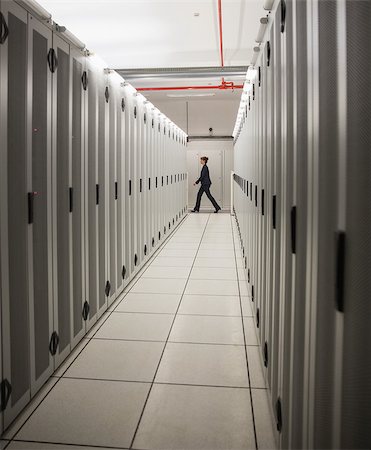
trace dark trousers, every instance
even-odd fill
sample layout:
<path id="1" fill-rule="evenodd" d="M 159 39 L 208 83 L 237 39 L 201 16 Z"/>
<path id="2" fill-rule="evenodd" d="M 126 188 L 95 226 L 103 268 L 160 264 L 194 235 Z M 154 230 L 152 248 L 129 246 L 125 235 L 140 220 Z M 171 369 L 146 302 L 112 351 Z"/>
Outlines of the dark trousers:
<path id="1" fill-rule="evenodd" d="M 202 186 L 202 184 L 198 192 L 197 197 L 196 205 L 194 209 L 198 211 L 199 211 L 201 202 L 201 198 L 204 192 L 205 192 L 207 196 L 213 205 L 216 210 L 218 210 L 221 208 L 220 207 L 217 203 L 213 197 L 210 192 L 210 186 Z"/>

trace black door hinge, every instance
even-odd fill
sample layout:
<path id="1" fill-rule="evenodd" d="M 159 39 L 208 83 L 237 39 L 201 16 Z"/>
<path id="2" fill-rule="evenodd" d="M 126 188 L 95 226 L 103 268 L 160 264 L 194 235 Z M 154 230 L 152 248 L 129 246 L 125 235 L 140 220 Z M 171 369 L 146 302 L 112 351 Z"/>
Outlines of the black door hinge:
<path id="1" fill-rule="evenodd" d="M 82 79 L 81 77 L 82 82 L 83 90 L 86 91 L 88 86 L 88 80 L 87 73 L 85 70 L 82 75 Z"/>
<path id="2" fill-rule="evenodd" d="M 255 84 L 253 84 L 252 88 L 252 92 L 253 100 L 255 100 Z"/>
<path id="3" fill-rule="evenodd" d="M 82 318 L 83 316 L 84 321 L 87 321 L 88 317 L 89 317 L 90 307 L 89 303 L 86 301 L 85 300 L 83 307 L 82 314 Z"/>
<path id="4" fill-rule="evenodd" d="M 121 104 L 121 109 L 123 113 L 125 110 L 125 105 L 126 107 L 125 103 L 125 99 L 123 98 L 122 97 Z"/>
<path id="5" fill-rule="evenodd" d="M 269 343 L 265 342 L 264 346 L 263 359 L 265 368 L 266 367 L 268 367 L 268 344 Z"/>
<path id="6" fill-rule="evenodd" d="M 272 202 L 272 223 L 273 229 L 276 229 L 276 195 L 273 195 Z"/>
<path id="7" fill-rule="evenodd" d="M 252 285 L 251 292 L 252 301 L 254 302 L 255 299 L 254 294 L 254 285 Z"/>
<path id="8" fill-rule="evenodd" d="M 261 198 L 262 206 L 261 204 L 262 210 L 262 214 L 264 217 L 265 213 L 265 191 L 263 188 L 261 194 Z"/>
<path id="9" fill-rule="evenodd" d="M 71 186 L 69 189 L 69 212 L 72 213 L 73 209 L 73 189 Z"/>
<path id="10" fill-rule="evenodd" d="M 250 183 L 250 199 L 252 202 L 252 195 L 253 195 L 252 191 L 253 191 L 252 187 L 252 183 Z"/>
<path id="11" fill-rule="evenodd" d="M 247 273 L 248 277 L 248 283 L 250 283 L 250 269 L 248 269 L 248 275 Z"/>
<path id="12" fill-rule="evenodd" d="M 142 179 L 140 179 L 140 193 L 142 193 Z"/>
<path id="13" fill-rule="evenodd" d="M 258 329 L 260 325 L 260 312 L 259 308 L 257 308 L 256 315 L 256 325 Z"/>
<path id="14" fill-rule="evenodd" d="M 53 356 L 57 353 L 57 349 L 59 344 L 59 337 L 57 332 L 55 331 L 54 331 L 51 336 L 49 346 L 49 350 L 51 355 Z"/>
<path id="15" fill-rule="evenodd" d="M 115 185 L 115 200 L 119 199 L 118 198 L 118 183 L 116 180 Z"/>
<path id="16" fill-rule="evenodd" d="M 129 181 L 129 196 L 131 196 L 132 192 L 132 183 L 130 179 Z"/>
<path id="17" fill-rule="evenodd" d="M 156 246 L 155 245 L 155 240 L 153 236 L 152 241 L 152 247 Z"/>
<path id="18" fill-rule="evenodd" d="M 346 236 L 344 231 L 337 231 L 335 234 L 336 243 L 335 241 L 336 256 L 335 265 L 336 263 L 335 272 L 335 295 L 336 309 L 340 312 L 344 312 L 344 294 L 345 262 L 345 254 Z"/>
<path id="19" fill-rule="evenodd" d="M 280 433 L 282 430 L 282 406 L 280 397 L 278 397 L 276 404 L 276 419 L 277 429 Z"/>
<path id="20" fill-rule="evenodd" d="M 111 288 L 111 284 L 109 280 L 108 282 L 107 280 L 105 288 L 105 293 L 106 297 L 109 297 L 110 292 Z"/>
<path id="21" fill-rule="evenodd" d="M 55 73 L 56 70 L 58 65 L 58 62 L 54 48 L 50 48 L 49 52 L 48 53 L 47 58 L 49 69 L 52 73 Z"/>
<path id="22" fill-rule="evenodd" d="M 0 44 L 4 44 L 6 41 L 8 37 L 9 33 L 9 29 L 4 16 L 0 11 Z"/>
<path id="23" fill-rule="evenodd" d="M 135 254 L 134 259 L 134 265 L 137 266 L 138 261 L 138 257 L 137 254 Z"/>
<path id="24" fill-rule="evenodd" d="M 109 93 L 109 89 L 108 86 L 106 86 L 105 91 L 105 99 L 107 104 L 109 101 L 109 97 L 110 97 Z"/>
<path id="25" fill-rule="evenodd" d="M 296 223 L 297 219 L 296 214 L 296 206 L 293 206 L 291 209 L 291 250 L 294 255 L 296 252 Z"/>
<path id="26" fill-rule="evenodd" d="M 12 387 L 8 379 L 3 379 L 0 384 L 0 394 L 1 398 L 0 411 L 1 412 L 5 411 L 6 408 L 10 398 L 12 391 Z"/>
<path id="27" fill-rule="evenodd" d="M 147 246 L 145 243 L 144 248 L 144 254 L 146 257 L 147 253 Z"/>
<path id="28" fill-rule="evenodd" d="M 126 275 L 126 268 L 124 264 L 122 267 L 122 273 L 121 271 L 122 279 L 125 279 Z"/>
<path id="29" fill-rule="evenodd" d="M 151 178 L 149 178 L 148 181 L 148 189 L 150 192 L 151 188 Z"/>
<path id="30" fill-rule="evenodd" d="M 134 110 L 134 117 L 136 120 L 137 116 L 137 108 L 135 105 Z"/>
<path id="31" fill-rule="evenodd" d="M 96 205 L 99 205 L 99 184 L 96 184 Z"/>

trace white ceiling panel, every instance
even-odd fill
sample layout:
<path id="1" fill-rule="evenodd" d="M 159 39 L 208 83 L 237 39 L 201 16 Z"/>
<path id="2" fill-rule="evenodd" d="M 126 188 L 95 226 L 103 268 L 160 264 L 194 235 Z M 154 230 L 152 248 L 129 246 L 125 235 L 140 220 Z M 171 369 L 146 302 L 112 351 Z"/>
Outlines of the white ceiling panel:
<path id="1" fill-rule="evenodd" d="M 102 57 L 111 68 L 195 67 L 220 65 L 218 11 L 218 0 L 202 0 L 198 1 L 182 0 L 38 0 L 41 5 L 51 13 L 55 22 L 66 27 L 87 45 L 89 49 Z M 226 65 L 245 65 L 249 63 L 259 22 L 259 17 L 265 14 L 262 6 L 264 0 L 222 0 L 224 57 Z"/>

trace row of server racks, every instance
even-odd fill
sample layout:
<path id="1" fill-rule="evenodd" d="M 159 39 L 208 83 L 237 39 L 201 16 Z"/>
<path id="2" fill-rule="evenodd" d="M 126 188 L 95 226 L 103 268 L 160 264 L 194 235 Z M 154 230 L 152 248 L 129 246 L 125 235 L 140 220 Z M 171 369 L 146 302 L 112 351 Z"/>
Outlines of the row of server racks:
<path id="1" fill-rule="evenodd" d="M 243 116 L 235 137 L 234 209 L 245 260 L 246 276 L 261 348 L 261 356 L 277 429 L 277 439 L 281 449 L 371 448 L 371 182 L 371 1 L 358 0 L 280 0 L 268 15 L 268 24 L 255 68 L 256 74 L 245 104 Z"/>
<path id="2" fill-rule="evenodd" d="M 0 98 L 1 104 L 0 137 L 0 254 L 1 336 L 0 357 L 1 403 L 0 432 L 6 429 L 59 365 L 118 296 L 159 245 L 185 217 L 187 204 L 186 135 L 116 73 L 106 69 L 99 59 L 80 49 L 64 38 L 52 23 L 46 23 L 13 1 L 0 1 Z"/>

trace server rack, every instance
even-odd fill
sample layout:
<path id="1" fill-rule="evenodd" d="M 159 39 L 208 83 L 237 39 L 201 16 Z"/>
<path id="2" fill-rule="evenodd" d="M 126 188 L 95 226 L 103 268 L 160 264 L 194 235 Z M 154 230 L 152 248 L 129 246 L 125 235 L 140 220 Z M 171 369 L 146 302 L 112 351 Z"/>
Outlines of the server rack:
<path id="1" fill-rule="evenodd" d="M 161 213 L 160 199 L 165 190 L 153 181 L 167 172 L 164 150 L 166 145 L 168 164 L 185 168 L 185 150 L 177 152 L 176 141 L 157 131 L 158 113 L 152 106 L 118 75 L 105 69 L 105 64 L 67 39 L 59 27 L 48 20 L 43 20 L 14 1 L 1 1 L 0 5 L 1 21 L 0 51 L 0 219 L 0 328 L 2 338 L 0 348 L 0 388 L 1 392 L 0 431 L 6 429 L 55 370 L 120 293 L 153 248 L 159 244 L 158 233 L 160 216 L 152 221 L 152 215 Z M 172 199 L 172 210 L 182 209 L 184 203 L 175 195 Z M 140 107 L 142 126 L 136 118 Z M 143 182 L 143 193 L 139 192 L 139 179 Z M 137 226 L 142 225 L 142 232 L 137 234 Z"/>
<path id="2" fill-rule="evenodd" d="M 370 192 L 370 88 L 369 50 L 371 8 L 369 2 L 313 1 L 281 0 L 274 5 L 256 66 L 258 74 L 252 85 L 235 138 L 234 207 L 255 315 L 259 311 L 259 333 L 262 361 L 266 367 L 266 375 L 277 425 L 277 437 L 281 448 L 366 448 L 370 446 L 370 410 L 367 406 L 369 383 L 371 365 L 366 343 L 370 342 L 369 309 L 370 209 L 362 200 L 362 194 Z"/>

